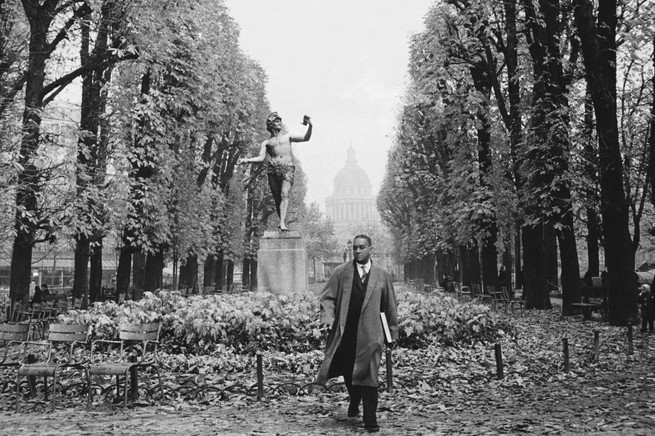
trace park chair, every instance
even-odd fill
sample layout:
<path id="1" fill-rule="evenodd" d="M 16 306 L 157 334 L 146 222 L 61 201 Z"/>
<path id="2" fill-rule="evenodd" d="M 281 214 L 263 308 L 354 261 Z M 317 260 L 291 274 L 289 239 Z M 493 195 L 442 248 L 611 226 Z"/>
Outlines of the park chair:
<path id="1" fill-rule="evenodd" d="M 65 298 L 61 298 L 56 301 L 54 311 L 54 315 L 56 316 L 67 313 L 70 308 L 69 301 Z"/>
<path id="2" fill-rule="evenodd" d="M 29 303 L 25 303 L 21 301 L 16 301 L 11 305 L 8 320 L 9 323 L 17 324 L 18 323 L 30 323 L 32 316 L 32 310 L 30 307 Z"/>
<path id="3" fill-rule="evenodd" d="M 461 285 L 461 283 L 460 282 L 456 282 L 455 287 L 457 296 L 462 298 L 462 300 L 469 301 L 473 298 L 473 292 L 471 287 L 465 285 Z"/>
<path id="4" fill-rule="evenodd" d="M 99 356 L 94 354 L 97 346 L 105 344 L 108 348 L 119 346 L 120 348 L 117 358 L 110 362 L 92 363 L 87 369 L 89 379 L 95 375 L 103 375 L 116 376 L 117 388 L 119 384 L 119 377 L 123 376 L 125 381 L 124 386 L 124 407 L 127 407 L 127 387 L 129 375 L 134 374 L 133 381 L 136 381 L 136 371 L 141 368 L 151 367 L 155 369 L 158 379 L 161 398 L 164 398 L 163 387 L 159 367 L 157 350 L 160 331 L 161 327 L 160 323 L 142 324 L 136 324 L 122 323 L 119 328 L 119 340 L 95 340 L 91 346 L 92 362 L 96 360 Z M 89 407 L 92 400 L 92 389 L 89 387 L 87 403 Z M 131 388 L 133 398 L 135 398 L 138 386 L 134 384 Z M 103 355 L 109 357 L 109 351 Z"/>
<path id="5" fill-rule="evenodd" d="M 471 283 L 470 286 L 472 293 L 472 300 L 478 300 L 478 302 L 484 302 L 486 299 L 482 290 L 481 284 L 477 283 Z"/>
<path id="6" fill-rule="evenodd" d="M 505 302 L 506 302 L 506 298 L 502 289 L 503 288 L 497 288 L 490 284 L 487 288 L 487 296 L 488 294 L 490 299 L 492 308 L 495 309 L 499 308 L 500 306 L 504 306 Z"/>
<path id="7" fill-rule="evenodd" d="M 496 309 L 500 303 L 502 299 L 502 290 L 498 289 L 493 285 L 486 285 L 486 291 L 483 295 L 483 301 L 489 302 L 492 308 Z"/>
<path id="8" fill-rule="evenodd" d="M 16 349 L 12 353 L 12 347 L 19 346 L 28 340 L 30 324 L 16 324 L 2 323 L 0 326 L 0 344 L 4 349 L 3 357 L 0 363 L 0 367 L 15 367 L 20 365 L 20 348 Z"/>
<path id="9" fill-rule="evenodd" d="M 523 314 L 525 310 L 525 301 L 521 299 L 512 298 L 514 297 L 510 293 L 509 288 L 505 287 L 501 287 L 502 290 L 505 296 L 507 302 L 507 306 L 513 314 L 513 311 L 516 306 L 521 312 Z"/>
<path id="10" fill-rule="evenodd" d="M 45 353 L 34 354 L 34 356 L 44 356 L 44 360 L 22 364 L 18 369 L 16 383 L 16 410 L 19 411 L 20 391 L 20 377 L 44 377 L 45 398 L 47 402 L 48 396 L 48 377 L 52 377 L 53 381 L 52 388 L 52 409 L 54 410 L 56 406 L 57 375 L 63 368 L 72 368 L 80 370 L 87 377 L 86 383 L 89 390 L 90 384 L 86 370 L 88 341 L 89 335 L 89 326 L 85 324 L 70 325 L 62 324 L 50 324 L 48 338 L 46 342 L 24 342 L 23 356 L 30 350 L 39 349 L 48 349 Z"/>
<path id="11" fill-rule="evenodd" d="M 32 330 L 30 340 L 39 340 L 43 338 L 47 330 L 50 319 L 50 311 L 45 303 L 34 303 L 31 308 L 31 318 Z"/>

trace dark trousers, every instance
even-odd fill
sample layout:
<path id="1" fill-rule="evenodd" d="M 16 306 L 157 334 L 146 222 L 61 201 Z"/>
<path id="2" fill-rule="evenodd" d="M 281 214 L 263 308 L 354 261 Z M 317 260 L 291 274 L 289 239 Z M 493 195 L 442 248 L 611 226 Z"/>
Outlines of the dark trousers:
<path id="1" fill-rule="evenodd" d="M 349 376 L 344 376 L 344 380 L 350 397 L 350 406 L 348 410 L 358 408 L 360 401 L 363 403 L 363 419 L 365 426 L 370 427 L 378 426 L 376 414 L 378 405 L 378 391 L 377 387 L 361 386 L 352 385 L 352 371 Z"/>

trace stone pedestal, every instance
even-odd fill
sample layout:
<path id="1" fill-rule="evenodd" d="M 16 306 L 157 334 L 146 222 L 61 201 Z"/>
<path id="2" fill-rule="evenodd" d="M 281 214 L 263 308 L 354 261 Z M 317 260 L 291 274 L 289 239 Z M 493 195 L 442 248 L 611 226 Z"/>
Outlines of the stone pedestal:
<path id="1" fill-rule="evenodd" d="M 258 263 L 257 268 L 258 292 L 269 292 L 277 295 L 306 292 L 308 288 L 307 255 L 304 240 L 298 231 L 288 231 L 284 232 L 266 231 L 260 241 L 260 246 L 257 256 Z"/>

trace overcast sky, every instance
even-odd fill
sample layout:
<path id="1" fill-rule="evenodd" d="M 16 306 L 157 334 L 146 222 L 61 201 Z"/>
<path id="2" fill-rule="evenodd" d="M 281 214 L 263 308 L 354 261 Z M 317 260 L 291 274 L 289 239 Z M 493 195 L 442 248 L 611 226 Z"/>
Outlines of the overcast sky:
<path id="1" fill-rule="evenodd" d="M 352 143 L 359 164 L 371 179 L 374 195 L 378 192 L 384 175 L 387 153 L 392 143 L 396 121 L 407 80 L 409 37 L 423 29 L 423 18 L 434 0 L 225 0 L 231 15 L 241 28 L 241 48 L 263 67 L 269 78 L 267 90 L 272 109 L 279 112 L 285 124 L 292 133 L 302 133 L 305 129 L 300 123 L 304 114 L 310 115 L 314 124 L 313 136 L 310 142 L 294 144 L 294 152 L 308 176 L 308 201 L 317 202 L 325 211 L 325 198 L 332 195 L 334 176 L 344 165 L 348 147 Z"/>

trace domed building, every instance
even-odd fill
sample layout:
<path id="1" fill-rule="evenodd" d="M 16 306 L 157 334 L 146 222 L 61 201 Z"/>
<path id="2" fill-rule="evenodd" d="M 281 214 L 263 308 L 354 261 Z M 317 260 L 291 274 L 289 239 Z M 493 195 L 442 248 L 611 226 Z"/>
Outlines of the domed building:
<path id="1" fill-rule="evenodd" d="M 379 222 L 380 218 L 376 206 L 376 197 L 371 193 L 372 187 L 369 177 L 366 173 L 356 162 L 355 151 L 351 145 L 348 150 L 345 166 L 337 172 L 334 181 L 333 195 L 326 198 L 326 216 L 333 221 L 337 238 L 339 242 L 344 244 L 353 236 L 348 233 L 350 229 L 363 222 Z"/>

